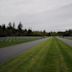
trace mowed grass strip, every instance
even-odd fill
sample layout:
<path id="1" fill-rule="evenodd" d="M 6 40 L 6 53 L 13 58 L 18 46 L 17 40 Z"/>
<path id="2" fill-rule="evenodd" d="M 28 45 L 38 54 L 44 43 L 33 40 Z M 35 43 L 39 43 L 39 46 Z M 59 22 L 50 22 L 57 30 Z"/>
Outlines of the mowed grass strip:
<path id="1" fill-rule="evenodd" d="M 35 47 L 31 49 L 25 53 L 18 57 L 9 61 L 4 64 L 1 64 L 0 67 L 0 72 L 72 72 L 72 48 L 56 38 L 52 38 L 51 36 L 51 38 Z"/>

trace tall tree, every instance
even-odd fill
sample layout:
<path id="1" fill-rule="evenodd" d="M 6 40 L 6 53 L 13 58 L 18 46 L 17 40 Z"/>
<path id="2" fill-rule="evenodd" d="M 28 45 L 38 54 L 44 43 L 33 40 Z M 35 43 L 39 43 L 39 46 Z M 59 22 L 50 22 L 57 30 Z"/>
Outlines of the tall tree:
<path id="1" fill-rule="evenodd" d="M 13 22 L 13 29 L 15 29 L 15 22 Z"/>
<path id="2" fill-rule="evenodd" d="M 21 21 L 18 26 L 18 30 L 21 31 L 23 26 L 22 25 Z"/>
<path id="3" fill-rule="evenodd" d="M 8 27 L 9 28 L 11 29 L 12 28 L 12 24 L 13 23 L 9 22 Z"/>
<path id="4" fill-rule="evenodd" d="M 5 31 L 6 27 L 4 23 L 2 26 L 3 31 Z"/>

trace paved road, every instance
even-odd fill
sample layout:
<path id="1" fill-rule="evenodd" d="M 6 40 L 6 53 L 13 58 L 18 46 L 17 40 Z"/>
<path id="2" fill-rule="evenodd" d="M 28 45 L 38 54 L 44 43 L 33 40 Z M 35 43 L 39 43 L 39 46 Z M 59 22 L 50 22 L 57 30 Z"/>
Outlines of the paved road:
<path id="1" fill-rule="evenodd" d="M 58 37 L 57 38 L 61 40 L 65 43 L 72 47 L 72 40 L 67 39 Z"/>
<path id="2" fill-rule="evenodd" d="M 13 58 L 23 53 L 27 50 L 37 45 L 42 42 L 47 40 L 49 38 L 46 38 L 42 39 L 30 42 L 26 43 L 13 46 L 4 48 L 0 48 L 0 63 L 3 63 L 7 60 L 11 58 Z"/>

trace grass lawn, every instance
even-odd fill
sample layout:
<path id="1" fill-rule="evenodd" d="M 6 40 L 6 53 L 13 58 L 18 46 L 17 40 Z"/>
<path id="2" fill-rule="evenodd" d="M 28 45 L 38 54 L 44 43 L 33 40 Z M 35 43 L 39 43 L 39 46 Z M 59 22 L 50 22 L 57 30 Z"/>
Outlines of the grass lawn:
<path id="1" fill-rule="evenodd" d="M 19 56 L 16 58 L 9 61 L 5 63 L 0 65 L 0 72 L 72 72 L 72 47 L 69 46 L 65 44 L 61 41 L 55 38 L 53 38 L 51 37 L 50 39 L 33 48 L 29 50 L 25 53 L 20 56 Z"/>
<path id="2" fill-rule="evenodd" d="M 37 37 L 21 37 L 23 38 L 19 37 L 7 37 L 9 38 L 4 38 L 4 39 L 0 41 L 0 48 L 4 48 L 5 47 L 14 45 L 27 42 L 32 41 L 39 39 L 41 38 Z"/>

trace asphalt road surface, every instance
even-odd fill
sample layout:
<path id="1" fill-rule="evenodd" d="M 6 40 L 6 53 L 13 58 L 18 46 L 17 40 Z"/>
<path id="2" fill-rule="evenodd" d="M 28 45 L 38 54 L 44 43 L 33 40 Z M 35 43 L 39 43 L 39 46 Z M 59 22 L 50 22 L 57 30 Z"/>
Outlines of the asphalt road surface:
<path id="1" fill-rule="evenodd" d="M 63 42 L 72 47 L 72 40 L 67 39 L 58 37 L 58 39 L 62 40 Z"/>
<path id="2" fill-rule="evenodd" d="M 11 58 L 13 58 L 23 53 L 27 50 L 37 45 L 42 42 L 47 40 L 49 38 L 46 38 L 42 39 L 30 42 L 17 45 L 9 47 L 4 48 L 0 48 L 0 63 L 4 63 L 5 61 Z"/>

